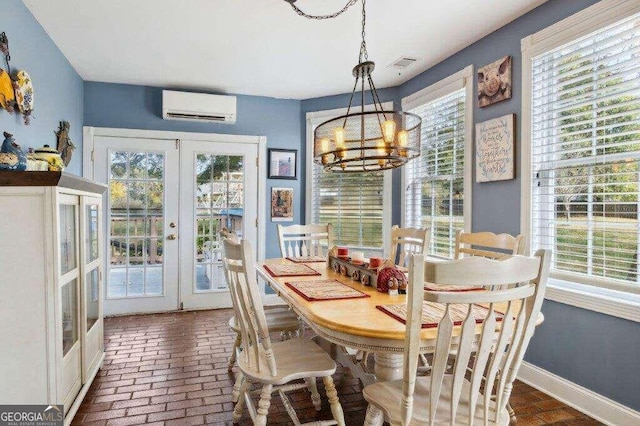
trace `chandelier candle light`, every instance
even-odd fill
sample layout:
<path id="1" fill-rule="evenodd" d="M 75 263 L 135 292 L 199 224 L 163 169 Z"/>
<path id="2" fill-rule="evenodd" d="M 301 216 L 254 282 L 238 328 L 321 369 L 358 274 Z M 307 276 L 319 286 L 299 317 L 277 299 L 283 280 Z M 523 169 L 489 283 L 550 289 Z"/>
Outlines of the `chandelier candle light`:
<path id="1" fill-rule="evenodd" d="M 358 64 L 352 69 L 355 80 L 346 115 L 333 118 L 318 125 L 314 132 L 314 162 L 324 167 L 326 171 L 351 172 L 376 171 L 400 167 L 410 160 L 420 155 L 421 118 L 416 114 L 399 111 L 384 111 L 371 76 L 376 64 L 369 60 L 365 41 L 366 7 L 366 0 L 362 0 L 362 38 Z M 299 15 L 312 19 L 331 19 L 341 14 L 359 0 L 350 0 L 340 11 L 330 15 L 308 15 L 295 6 L 296 0 L 286 0 Z M 365 82 L 369 84 L 367 89 L 371 92 L 373 110 L 365 112 Z M 360 107 L 351 107 L 358 88 L 360 92 Z"/>

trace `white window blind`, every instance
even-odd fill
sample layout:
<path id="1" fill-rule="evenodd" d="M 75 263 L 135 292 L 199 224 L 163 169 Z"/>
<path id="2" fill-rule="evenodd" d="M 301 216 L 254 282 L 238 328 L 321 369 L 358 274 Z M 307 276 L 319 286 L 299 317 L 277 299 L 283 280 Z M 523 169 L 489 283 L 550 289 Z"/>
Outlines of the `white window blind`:
<path id="1" fill-rule="evenodd" d="M 465 89 L 460 89 L 410 110 L 422 118 L 421 156 L 408 163 L 404 168 L 406 190 L 405 223 L 407 227 L 428 227 L 430 232 L 429 254 L 449 257 L 453 256 L 456 230 L 464 228 L 464 150 L 466 134 L 465 127 L 471 123 L 465 123 L 465 109 L 466 93 Z"/>
<path id="2" fill-rule="evenodd" d="M 638 288 L 639 212 L 640 152 L 640 15 L 636 15 L 532 59 L 531 137 L 532 192 L 531 209 L 531 249 L 545 248 L 553 251 L 552 269 L 559 277 L 569 277 L 575 281 L 623 289 Z"/>
<path id="3" fill-rule="evenodd" d="M 334 244 L 362 248 L 369 251 L 380 252 L 383 246 L 383 220 L 384 172 L 348 173 L 324 172 L 321 166 L 313 164 L 312 168 L 312 223 L 333 223 Z"/>

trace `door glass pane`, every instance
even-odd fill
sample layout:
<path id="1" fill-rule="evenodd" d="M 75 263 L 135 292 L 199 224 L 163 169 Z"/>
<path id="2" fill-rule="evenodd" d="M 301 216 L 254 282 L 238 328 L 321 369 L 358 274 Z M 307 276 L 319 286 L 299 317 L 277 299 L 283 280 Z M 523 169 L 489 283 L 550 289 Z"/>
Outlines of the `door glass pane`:
<path id="1" fill-rule="evenodd" d="M 164 154 L 139 151 L 119 151 L 110 153 L 109 205 L 111 216 L 109 237 L 110 257 L 109 277 L 107 295 L 111 298 L 117 298 L 161 295 L 164 293 L 163 278 L 163 249 L 164 199 Z"/>
<path id="2" fill-rule="evenodd" d="M 244 172 L 242 156 L 233 156 L 206 154 L 195 154 L 196 171 L 194 179 L 195 190 L 194 201 L 196 216 L 194 225 L 195 235 L 195 275 L 194 292 L 203 292 L 227 289 L 227 284 L 223 274 L 221 261 L 222 253 L 219 233 L 223 226 L 235 232 L 242 237 L 244 199 L 243 192 Z"/>
<path id="3" fill-rule="evenodd" d="M 89 263 L 98 258 L 98 205 L 87 205 L 86 208 L 87 221 L 86 238 L 86 263 Z"/>
<path id="4" fill-rule="evenodd" d="M 63 356 L 67 353 L 78 339 L 78 327 L 77 308 L 78 304 L 77 291 L 77 280 L 74 279 L 61 287 L 62 336 Z"/>
<path id="5" fill-rule="evenodd" d="M 76 249 L 75 236 L 76 232 L 75 227 L 76 205 L 66 205 L 62 204 L 60 208 L 60 262 L 61 274 L 64 274 L 76 268 Z"/>
<path id="6" fill-rule="evenodd" d="M 85 284 L 86 305 L 86 309 L 87 331 L 89 331 L 98 319 L 99 315 L 99 278 L 98 269 L 95 269 L 87 274 Z"/>

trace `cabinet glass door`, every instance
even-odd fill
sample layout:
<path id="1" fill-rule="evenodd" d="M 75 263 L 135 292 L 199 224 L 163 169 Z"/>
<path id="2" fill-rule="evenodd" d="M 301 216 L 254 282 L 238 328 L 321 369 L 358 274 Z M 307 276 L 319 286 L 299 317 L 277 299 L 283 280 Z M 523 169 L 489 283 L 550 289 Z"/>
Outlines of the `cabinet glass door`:
<path id="1" fill-rule="evenodd" d="M 86 256 L 85 263 L 88 264 L 97 259 L 99 254 L 98 249 L 98 204 L 90 204 L 85 206 L 86 222 L 85 238 L 86 252 Z"/>
<path id="2" fill-rule="evenodd" d="M 88 332 L 99 319 L 99 276 L 98 269 L 94 269 L 86 275 L 85 282 L 85 300 L 86 322 L 86 331 Z"/>
<path id="3" fill-rule="evenodd" d="M 77 279 L 72 280 L 61 287 L 62 337 L 63 356 L 65 356 L 78 340 L 78 298 Z"/>
<path id="4" fill-rule="evenodd" d="M 60 206 L 59 218 L 60 234 L 60 273 L 63 275 L 73 270 L 77 267 L 76 254 L 76 205 L 62 204 Z"/>

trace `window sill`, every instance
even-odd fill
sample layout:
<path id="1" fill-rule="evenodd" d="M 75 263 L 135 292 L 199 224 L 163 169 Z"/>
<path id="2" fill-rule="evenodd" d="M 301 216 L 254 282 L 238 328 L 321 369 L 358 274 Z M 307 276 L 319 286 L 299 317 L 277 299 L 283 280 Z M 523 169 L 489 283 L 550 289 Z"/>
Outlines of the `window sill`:
<path id="1" fill-rule="evenodd" d="M 640 322 L 640 295 L 586 285 L 554 278 L 549 278 L 545 298 L 557 302 L 637 322 Z"/>

